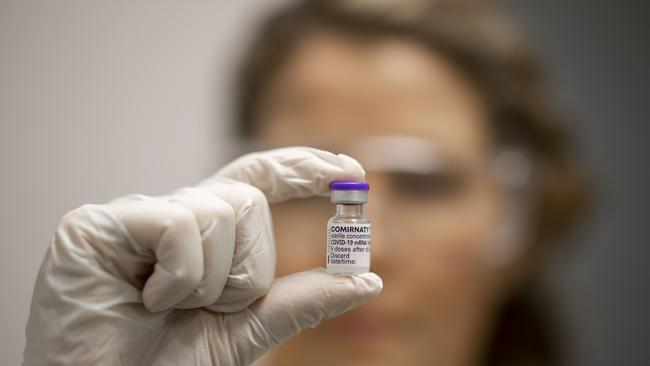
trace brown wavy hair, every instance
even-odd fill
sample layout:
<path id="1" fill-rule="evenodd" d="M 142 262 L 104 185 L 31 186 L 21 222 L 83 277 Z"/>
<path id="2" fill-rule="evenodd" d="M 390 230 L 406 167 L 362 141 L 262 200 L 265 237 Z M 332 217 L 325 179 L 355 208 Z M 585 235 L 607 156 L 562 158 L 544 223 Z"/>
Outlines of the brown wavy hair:
<path id="1" fill-rule="evenodd" d="M 292 55 L 294 50 L 315 33 L 331 31 L 352 37 L 374 39 L 401 37 L 415 41 L 451 61 L 475 86 L 487 103 L 491 116 L 492 132 L 498 144 L 522 146 L 530 154 L 536 168 L 536 209 L 533 240 L 535 244 L 528 254 L 531 263 L 539 262 L 536 258 L 577 222 L 587 206 L 588 194 L 580 165 L 576 161 L 566 122 L 552 100 L 545 84 L 545 76 L 536 56 L 512 22 L 490 2 L 474 0 L 306 0 L 293 5 L 272 16 L 261 28 L 242 64 L 238 82 L 238 110 L 241 134 L 253 138 L 261 121 L 261 103 L 274 78 Z M 539 293 L 522 286 L 522 290 L 516 290 L 503 302 L 497 323 L 483 357 L 484 363 L 493 365 L 530 364 L 560 364 L 562 351 L 548 312 Z"/>

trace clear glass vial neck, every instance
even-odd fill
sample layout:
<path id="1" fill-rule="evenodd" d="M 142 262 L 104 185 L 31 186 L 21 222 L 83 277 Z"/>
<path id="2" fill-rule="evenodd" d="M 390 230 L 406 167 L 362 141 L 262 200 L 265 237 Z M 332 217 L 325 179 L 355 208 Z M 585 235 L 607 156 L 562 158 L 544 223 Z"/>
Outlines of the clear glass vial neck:
<path id="1" fill-rule="evenodd" d="M 336 217 L 363 217 L 363 204 L 356 204 L 340 203 L 336 203 Z"/>

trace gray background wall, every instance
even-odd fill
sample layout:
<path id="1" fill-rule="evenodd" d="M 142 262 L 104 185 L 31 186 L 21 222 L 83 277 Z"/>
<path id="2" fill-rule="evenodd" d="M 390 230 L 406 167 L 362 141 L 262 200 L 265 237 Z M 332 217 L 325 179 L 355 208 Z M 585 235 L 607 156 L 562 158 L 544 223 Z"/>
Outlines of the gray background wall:
<path id="1" fill-rule="evenodd" d="M 131 192 L 158 194 L 193 182 L 214 170 L 229 153 L 227 130 L 229 98 L 225 81 L 236 55 L 250 31 L 250 24 L 278 1 L 206 1 L 188 2 L 165 1 L 133 2 L 123 0 L 98 2 L 29 0 L 25 1 L 0 0 L 0 355 L 3 364 L 19 364 L 25 337 L 23 331 L 36 272 L 60 215 L 85 202 L 101 202 Z M 528 30 L 551 68 L 551 74 L 563 103 L 576 118 L 575 129 L 581 139 L 581 148 L 598 182 L 600 207 L 580 237 L 582 245 L 558 256 L 554 280 L 564 288 L 561 304 L 577 341 L 576 365 L 649 364 L 650 349 L 645 338 L 649 332 L 650 287 L 645 262 L 649 252 L 645 236 L 648 176 L 646 134 L 648 70 L 648 5 L 641 1 L 617 1 L 503 0 Z"/>
<path id="2" fill-rule="evenodd" d="M 648 106 L 650 79 L 650 4 L 646 1 L 554 0 L 503 0 L 526 28 L 550 67 L 552 80 L 562 102 L 575 118 L 574 130 L 580 139 L 582 153 L 593 171 L 597 208 L 592 221 L 584 230 L 576 249 L 561 254 L 556 278 L 564 288 L 562 301 L 566 319 L 571 321 L 577 349 L 576 365 L 650 365 L 650 313 L 650 272 L 647 264 L 650 259 L 650 250 L 647 230 L 650 226 L 650 201 L 645 189 L 650 186 L 650 151 L 647 140 L 650 132 Z"/>

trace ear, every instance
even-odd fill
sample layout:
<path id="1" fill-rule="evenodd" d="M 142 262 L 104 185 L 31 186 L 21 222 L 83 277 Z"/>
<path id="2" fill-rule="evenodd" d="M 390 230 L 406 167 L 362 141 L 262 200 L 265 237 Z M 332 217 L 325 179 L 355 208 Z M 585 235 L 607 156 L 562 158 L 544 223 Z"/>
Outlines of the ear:
<path id="1" fill-rule="evenodd" d="M 495 226 L 486 239 L 485 247 L 488 265 L 494 267 L 510 267 L 524 260 L 531 249 L 532 238 L 531 236 L 534 212 L 534 203 L 533 170 L 531 158 L 520 149 L 505 149 L 495 155 L 492 166 L 492 175 L 499 188 L 503 191 L 504 208 Z"/>

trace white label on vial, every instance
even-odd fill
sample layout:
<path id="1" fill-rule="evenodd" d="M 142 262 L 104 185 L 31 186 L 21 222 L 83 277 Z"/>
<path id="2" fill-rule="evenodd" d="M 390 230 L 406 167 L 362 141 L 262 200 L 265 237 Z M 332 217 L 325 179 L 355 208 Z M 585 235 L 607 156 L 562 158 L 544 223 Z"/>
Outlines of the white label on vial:
<path id="1" fill-rule="evenodd" d="M 335 267 L 362 267 L 369 268 L 370 264 L 371 230 L 371 224 L 367 223 L 329 223 L 327 229 L 327 264 L 328 268 Z"/>

